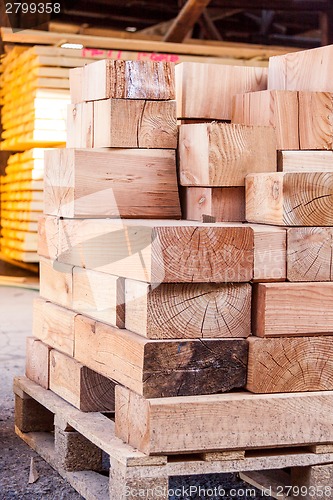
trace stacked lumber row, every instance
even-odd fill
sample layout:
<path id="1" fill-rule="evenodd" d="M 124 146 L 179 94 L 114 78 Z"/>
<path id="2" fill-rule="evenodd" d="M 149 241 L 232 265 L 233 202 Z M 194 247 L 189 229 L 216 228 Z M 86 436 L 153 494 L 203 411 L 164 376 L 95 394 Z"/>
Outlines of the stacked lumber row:
<path id="1" fill-rule="evenodd" d="M 246 219 L 251 222 L 275 225 L 286 228 L 286 283 L 257 283 L 253 288 L 252 332 L 255 336 L 249 341 L 249 359 L 247 379 L 247 389 L 256 393 L 281 393 L 305 391 L 332 391 L 332 365 L 331 361 L 333 349 L 332 301 L 333 295 L 332 270 L 332 217 L 333 147 L 331 122 L 333 87 L 327 80 L 325 58 L 332 51 L 332 46 L 272 59 L 269 72 L 270 90 L 235 96 L 233 119 L 241 123 L 271 124 L 276 130 L 278 145 L 278 172 L 267 174 L 252 173 L 246 177 Z M 319 79 L 312 68 L 319 64 L 322 69 Z"/>
<path id="2" fill-rule="evenodd" d="M 24 262 L 37 262 L 38 218 L 43 214 L 43 202 L 44 150 L 36 148 L 10 156 L 5 171 L 5 175 L 1 177 L 1 250 L 4 255 L 11 259 L 18 260 Z"/>
<path id="3" fill-rule="evenodd" d="M 179 177 L 181 187 L 183 215 L 185 219 L 201 221 L 237 221 L 241 222 L 245 220 L 245 203 L 244 180 L 246 174 L 252 172 L 268 172 L 276 170 L 275 153 L 276 147 L 274 131 L 270 127 L 234 125 L 230 123 L 232 115 L 232 97 L 239 93 L 263 90 L 267 88 L 267 71 L 259 68 L 219 67 L 189 63 L 176 66 L 177 98 L 177 117 L 180 121 L 179 136 Z M 207 95 L 220 97 L 207 99 Z M 260 154 L 261 162 L 257 161 Z"/>

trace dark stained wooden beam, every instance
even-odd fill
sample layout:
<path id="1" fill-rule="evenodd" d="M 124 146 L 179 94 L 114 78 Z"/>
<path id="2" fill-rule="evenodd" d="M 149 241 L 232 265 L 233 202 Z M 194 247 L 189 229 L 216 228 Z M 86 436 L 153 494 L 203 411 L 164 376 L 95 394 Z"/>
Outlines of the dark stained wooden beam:
<path id="1" fill-rule="evenodd" d="M 174 42 L 179 43 L 183 42 L 186 37 L 188 33 L 193 27 L 200 17 L 211 0 L 188 0 L 170 27 L 163 39 L 163 41 L 168 42 Z"/>

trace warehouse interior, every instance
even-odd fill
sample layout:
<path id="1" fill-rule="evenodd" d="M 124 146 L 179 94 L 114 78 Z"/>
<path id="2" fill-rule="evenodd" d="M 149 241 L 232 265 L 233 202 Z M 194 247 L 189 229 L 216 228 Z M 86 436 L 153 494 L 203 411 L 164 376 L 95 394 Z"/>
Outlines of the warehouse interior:
<path id="1" fill-rule="evenodd" d="M 152 499 L 333 498 L 333 252 L 333 74 L 330 63 L 333 53 L 333 0 L 69 0 L 33 2 L 0 2 L 0 347 L 0 498 L 122 500 L 132 496 Z"/>

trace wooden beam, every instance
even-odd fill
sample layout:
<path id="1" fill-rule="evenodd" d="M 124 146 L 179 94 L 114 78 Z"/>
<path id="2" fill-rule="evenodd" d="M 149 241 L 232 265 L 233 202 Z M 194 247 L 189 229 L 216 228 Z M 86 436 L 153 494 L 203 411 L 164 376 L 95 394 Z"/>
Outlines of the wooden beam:
<path id="1" fill-rule="evenodd" d="M 332 442 L 333 411 L 332 413 L 333 391 L 286 394 L 257 395 L 242 392 L 216 395 L 188 397 L 145 399 L 121 386 L 116 386 L 116 435 L 144 453 L 149 454 L 173 454 L 191 452 L 256 448 L 269 448 L 326 443 Z"/>
<path id="2" fill-rule="evenodd" d="M 202 14 L 210 2 L 210 0 L 187 0 L 186 4 L 182 8 L 178 15 L 169 28 L 163 39 L 164 42 L 176 42 L 181 43 L 185 39 L 187 34 L 191 30 Z"/>

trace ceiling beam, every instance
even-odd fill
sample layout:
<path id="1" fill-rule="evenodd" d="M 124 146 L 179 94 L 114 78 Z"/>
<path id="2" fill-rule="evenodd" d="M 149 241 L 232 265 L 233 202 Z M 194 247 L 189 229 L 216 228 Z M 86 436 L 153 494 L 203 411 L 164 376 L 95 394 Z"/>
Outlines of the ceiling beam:
<path id="1" fill-rule="evenodd" d="M 163 41 L 168 42 L 172 42 L 179 43 L 183 42 L 189 32 L 201 16 L 205 9 L 207 7 L 211 0 L 188 0 L 184 6 L 179 13 L 171 25 L 163 39 Z"/>
<path id="2" fill-rule="evenodd" d="M 270 3 L 265 0 L 215 0 L 214 5 L 223 8 L 239 8 L 243 10 L 265 10 L 269 7 L 270 10 L 301 11 L 326 11 L 328 5 L 331 0 L 270 0 Z"/>

